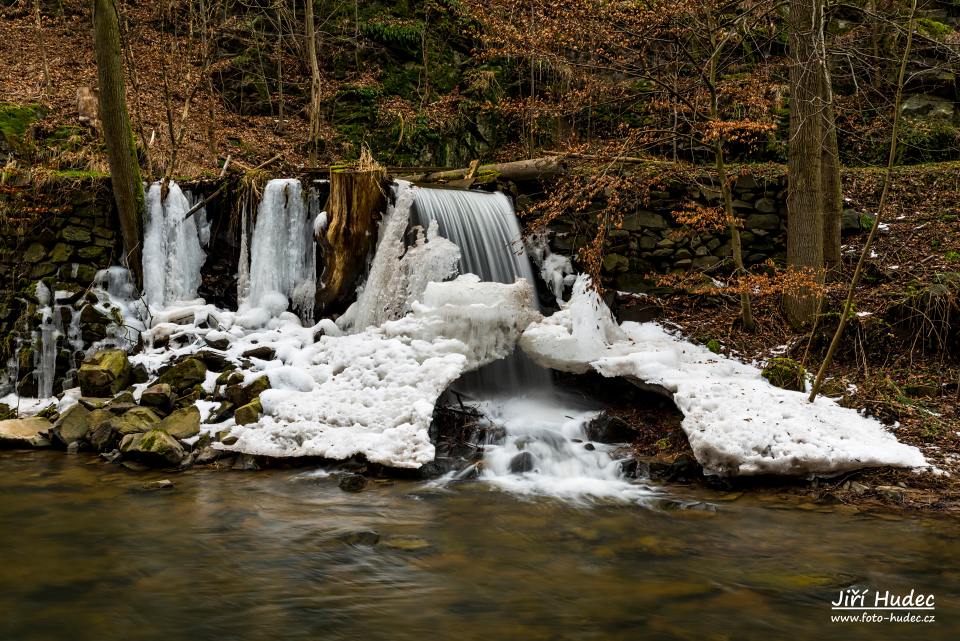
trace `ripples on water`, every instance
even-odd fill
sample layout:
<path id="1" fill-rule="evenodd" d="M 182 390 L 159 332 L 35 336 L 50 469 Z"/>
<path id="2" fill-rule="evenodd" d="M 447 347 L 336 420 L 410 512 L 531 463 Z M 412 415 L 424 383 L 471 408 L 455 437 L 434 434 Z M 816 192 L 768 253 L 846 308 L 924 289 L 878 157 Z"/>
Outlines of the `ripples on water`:
<path id="1" fill-rule="evenodd" d="M 545 498 L 521 500 L 477 481 L 435 489 L 413 482 L 374 483 L 361 494 L 343 493 L 332 479 L 302 471 L 216 472 L 198 470 L 178 475 L 134 474 L 89 457 L 42 452 L 0 454 L 0 640 L 277 639 L 486 639 L 956 639 L 960 574 L 956 561 L 960 546 L 956 522 L 934 517 L 880 518 L 838 508 L 801 509 L 759 497 L 714 494 L 672 497 L 716 504 L 716 512 L 600 503 L 588 508 Z M 936 594 L 937 625 L 845 625 L 829 623 L 829 602 L 840 588 L 853 585 Z M 160 477 L 175 480 L 174 490 L 143 492 L 140 484 Z"/>

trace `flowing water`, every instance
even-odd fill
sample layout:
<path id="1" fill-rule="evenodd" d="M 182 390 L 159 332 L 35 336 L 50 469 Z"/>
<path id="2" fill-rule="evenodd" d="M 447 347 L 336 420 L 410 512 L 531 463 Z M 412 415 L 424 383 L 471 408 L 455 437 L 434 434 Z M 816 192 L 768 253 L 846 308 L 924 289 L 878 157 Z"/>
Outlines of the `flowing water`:
<path id="1" fill-rule="evenodd" d="M 455 484 L 442 490 L 407 481 L 376 483 L 360 494 L 342 492 L 335 481 L 298 470 L 219 472 L 197 470 L 173 476 L 132 473 L 86 455 L 66 456 L 58 452 L 0 452 L 0 639 L 22 641 L 200 640 L 433 639 L 736 640 L 803 639 L 957 639 L 960 619 L 960 534 L 955 521 L 930 516 L 863 515 L 843 508 L 790 504 L 771 497 L 698 494 L 650 505 L 600 504 L 586 510 L 558 500 L 527 501 L 478 483 Z M 830 603 L 841 588 L 852 586 L 936 595 L 936 624 L 831 624 Z M 142 482 L 172 478 L 174 489 L 144 493 Z M 696 501 L 715 504 L 716 511 L 673 508 Z"/>

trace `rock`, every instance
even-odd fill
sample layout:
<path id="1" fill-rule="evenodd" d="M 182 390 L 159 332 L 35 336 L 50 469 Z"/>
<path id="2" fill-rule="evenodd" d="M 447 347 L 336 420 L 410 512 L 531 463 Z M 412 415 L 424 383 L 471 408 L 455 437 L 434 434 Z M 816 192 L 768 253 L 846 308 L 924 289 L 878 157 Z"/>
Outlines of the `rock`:
<path id="1" fill-rule="evenodd" d="M 225 369 L 232 367 L 232 363 L 227 358 L 224 354 L 218 353 L 211 350 L 201 350 L 193 356 L 202 361 L 210 371 L 221 372 Z"/>
<path id="2" fill-rule="evenodd" d="M 274 349 L 268 346 L 259 346 L 243 353 L 242 356 L 246 358 L 255 358 L 270 361 L 276 359 L 276 353 Z"/>
<path id="3" fill-rule="evenodd" d="M 604 256 L 602 262 L 603 270 L 610 273 L 623 272 L 628 271 L 630 266 L 629 259 L 622 255 L 614 253 L 609 253 Z"/>
<path id="4" fill-rule="evenodd" d="M 584 445 L 584 449 L 588 451 L 595 451 L 596 447 L 593 443 L 585 443 Z"/>
<path id="5" fill-rule="evenodd" d="M 90 427 L 90 410 L 78 403 L 64 412 L 52 426 L 51 435 L 54 441 L 61 446 L 67 447 L 86 438 Z"/>
<path id="6" fill-rule="evenodd" d="M 779 230 L 780 226 L 780 217 L 775 214 L 762 214 L 758 213 L 747 216 L 744 224 L 746 228 L 754 231 L 757 230 Z"/>
<path id="7" fill-rule="evenodd" d="M 219 404 L 219 406 L 211 411 L 206 421 L 205 422 L 209 424 L 221 423 L 229 418 L 232 414 L 234 410 L 234 405 L 228 401 L 224 401 Z"/>
<path id="8" fill-rule="evenodd" d="M 19 419 L 11 419 L 0 421 L 0 448 L 41 448 L 50 446 L 50 441 L 45 435 L 52 427 L 51 421 L 43 418 L 31 417 Z"/>
<path id="9" fill-rule="evenodd" d="M 221 458 L 225 453 L 208 445 L 196 451 L 194 458 L 194 464 L 199 465 L 206 465 L 214 462 Z"/>
<path id="10" fill-rule="evenodd" d="M 231 342 L 229 338 L 224 337 L 224 338 L 215 339 L 205 338 L 205 341 L 208 346 L 214 349 L 223 351 L 229 347 Z"/>
<path id="11" fill-rule="evenodd" d="M 82 364 L 78 373 L 79 385 L 83 396 L 102 397 L 113 396 L 130 384 L 131 368 L 125 352 L 117 349 L 99 351 Z"/>
<path id="12" fill-rule="evenodd" d="M 228 447 L 234 445 L 238 442 L 239 438 L 232 435 L 228 435 L 223 437 L 220 441 L 223 445 L 228 446 Z"/>
<path id="13" fill-rule="evenodd" d="M 618 443 L 631 442 L 637 435 L 636 431 L 627 423 L 620 418 L 603 412 L 587 424 L 586 429 L 586 434 L 589 439 L 603 443 Z"/>
<path id="14" fill-rule="evenodd" d="M 93 409 L 87 417 L 88 424 L 87 441 L 98 451 L 102 452 L 112 449 L 110 445 L 113 438 L 113 432 L 110 426 L 110 422 L 115 418 L 112 413 L 104 409 Z"/>
<path id="15" fill-rule="evenodd" d="M 855 233 L 860 231 L 860 219 L 861 213 L 854 209 L 848 208 L 842 211 L 841 216 L 841 231 L 844 233 Z"/>
<path id="16" fill-rule="evenodd" d="M 411 536 L 400 536 L 387 539 L 381 543 L 386 547 L 398 550 L 412 552 L 426 550 L 432 548 L 432 544 L 427 540 L 419 537 Z"/>
<path id="17" fill-rule="evenodd" d="M 754 204 L 754 208 L 759 212 L 763 214 L 775 214 L 777 211 L 777 203 L 773 199 L 767 198 L 759 198 Z"/>
<path id="18" fill-rule="evenodd" d="M 174 488 L 174 483 L 168 479 L 159 480 L 145 483 L 140 486 L 143 491 L 152 491 L 172 489 Z"/>
<path id="19" fill-rule="evenodd" d="M 638 210 L 638 211 L 626 214 L 623 219 L 622 229 L 629 231 L 638 231 L 647 228 L 663 229 L 668 227 L 667 223 L 664 217 L 658 214 L 644 210 Z"/>
<path id="20" fill-rule="evenodd" d="M 348 492 L 360 492 L 367 486 L 367 479 L 363 475 L 350 473 L 340 476 L 338 483 L 338 487 L 342 490 Z"/>
<path id="21" fill-rule="evenodd" d="M 123 414 L 137 406 L 136 402 L 131 392 L 127 391 L 120 393 L 108 402 L 104 408 L 115 414 Z"/>
<path id="22" fill-rule="evenodd" d="M 37 263 L 44 259 L 47 255 L 47 251 L 41 243 L 33 242 L 26 250 L 21 257 L 25 262 L 32 263 Z"/>
<path id="23" fill-rule="evenodd" d="M 763 369 L 761 375 L 773 385 L 779 388 L 801 392 L 805 390 L 806 372 L 805 368 L 797 362 L 790 358 L 772 358 Z"/>
<path id="24" fill-rule="evenodd" d="M 186 408 L 178 410 L 174 412 L 160 422 L 159 428 L 178 439 L 183 439 L 190 438 L 200 433 L 200 411 L 196 406 L 191 406 Z"/>
<path id="25" fill-rule="evenodd" d="M 901 110 L 904 116 L 923 116 L 927 118 L 941 118 L 947 120 L 951 120 L 954 113 L 955 106 L 953 101 L 945 98 L 921 94 L 911 96 L 901 104 Z"/>
<path id="26" fill-rule="evenodd" d="M 520 474 L 530 472 L 534 470 L 536 461 L 534 456 L 531 452 L 523 451 L 513 457 L 509 464 L 509 472 L 515 474 Z"/>
<path id="27" fill-rule="evenodd" d="M 270 388 L 269 381 L 264 375 L 256 379 L 247 385 L 243 386 L 236 384 L 229 385 L 224 392 L 226 398 L 236 406 L 240 407 L 249 403 L 254 399 L 259 397 L 260 393 Z"/>
<path id="28" fill-rule="evenodd" d="M 179 465 L 185 456 L 185 451 L 176 439 L 162 430 L 158 429 L 153 429 L 145 433 L 129 434 L 122 439 L 120 446 L 120 452 L 126 457 L 136 462 L 150 465 L 173 466 Z"/>
<path id="29" fill-rule="evenodd" d="M 121 416 L 114 416 L 108 422 L 101 424 L 92 431 L 89 442 L 100 452 L 112 450 L 127 436 L 146 432 L 156 427 L 161 420 L 150 408 L 140 407 L 135 407 Z"/>
<path id="30" fill-rule="evenodd" d="M 674 481 L 692 480 L 702 476 L 702 467 L 691 454 L 684 453 L 676 457 L 667 470 L 667 480 Z"/>
<path id="31" fill-rule="evenodd" d="M 349 545 L 363 545 L 372 546 L 377 544 L 380 540 L 380 535 L 376 531 L 368 530 L 349 532 L 342 534 L 337 539 Z"/>
<path id="32" fill-rule="evenodd" d="M 132 382 L 138 384 L 146 383 L 149 379 L 149 374 L 146 368 L 141 362 L 132 367 L 131 374 Z"/>
<path id="33" fill-rule="evenodd" d="M 207 366 L 200 360 L 192 357 L 183 360 L 173 366 L 164 372 L 159 378 L 157 382 L 170 385 L 171 389 L 180 395 L 192 389 L 195 385 L 203 383 L 206 378 Z"/>
<path id="34" fill-rule="evenodd" d="M 258 397 L 249 403 L 238 408 L 235 412 L 234 416 L 237 425 L 247 425 L 258 421 L 262 412 L 262 406 Z"/>
<path id="35" fill-rule="evenodd" d="M 61 237 L 65 240 L 71 242 L 82 244 L 90 243 L 91 239 L 91 235 L 89 230 L 82 227 L 74 226 L 67 226 L 61 232 Z"/>
<path id="36" fill-rule="evenodd" d="M 240 372 L 233 370 L 225 370 L 219 375 L 215 381 L 215 386 L 232 385 L 238 385 L 243 383 L 243 376 Z"/>
<path id="37" fill-rule="evenodd" d="M 140 405 L 152 408 L 159 414 L 165 416 L 172 411 L 176 397 L 170 385 L 166 383 L 158 383 L 149 387 L 142 392 L 140 400 Z"/>
<path id="38" fill-rule="evenodd" d="M 242 471 L 255 471 L 260 469 L 256 459 L 253 455 L 243 454 L 237 457 L 231 469 Z"/>

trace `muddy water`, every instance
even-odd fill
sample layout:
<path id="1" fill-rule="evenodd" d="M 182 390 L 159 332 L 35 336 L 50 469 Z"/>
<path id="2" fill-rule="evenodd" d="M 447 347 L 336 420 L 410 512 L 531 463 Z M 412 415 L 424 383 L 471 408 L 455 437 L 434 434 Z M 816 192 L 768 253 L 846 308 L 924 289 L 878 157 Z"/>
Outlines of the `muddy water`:
<path id="1" fill-rule="evenodd" d="M 413 482 L 379 483 L 358 495 L 341 492 L 334 481 L 295 471 L 225 472 L 198 471 L 172 476 L 135 474 L 84 456 L 4 452 L 0 462 L 0 640 L 357 639 L 545 639 L 960 639 L 960 529 L 955 521 L 930 517 L 901 518 L 785 504 L 746 496 L 713 494 L 682 496 L 673 488 L 651 506 L 598 504 L 587 509 L 544 498 L 520 499 L 476 482 L 440 489 Z M 829 602 L 846 586 L 936 594 L 936 624 L 831 624 Z M 171 477 L 175 489 L 144 493 L 142 482 Z M 707 502 L 679 511 L 674 500 Z"/>

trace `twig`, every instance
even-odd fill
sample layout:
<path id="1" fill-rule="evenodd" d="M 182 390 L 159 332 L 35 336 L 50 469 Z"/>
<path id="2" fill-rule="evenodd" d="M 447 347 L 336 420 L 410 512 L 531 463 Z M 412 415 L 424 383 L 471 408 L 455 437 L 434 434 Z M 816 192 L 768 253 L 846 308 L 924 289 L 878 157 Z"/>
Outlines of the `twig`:
<path id="1" fill-rule="evenodd" d="M 187 220 L 226 189 L 228 183 L 224 183 L 213 192 L 201 201 L 188 210 L 183 219 Z M 264 168 L 282 157 L 282 154 L 278 154 L 257 166 L 245 172 L 250 173 Z M 229 162 L 229 155 L 221 173 L 221 177 L 225 174 L 226 167 Z"/>

